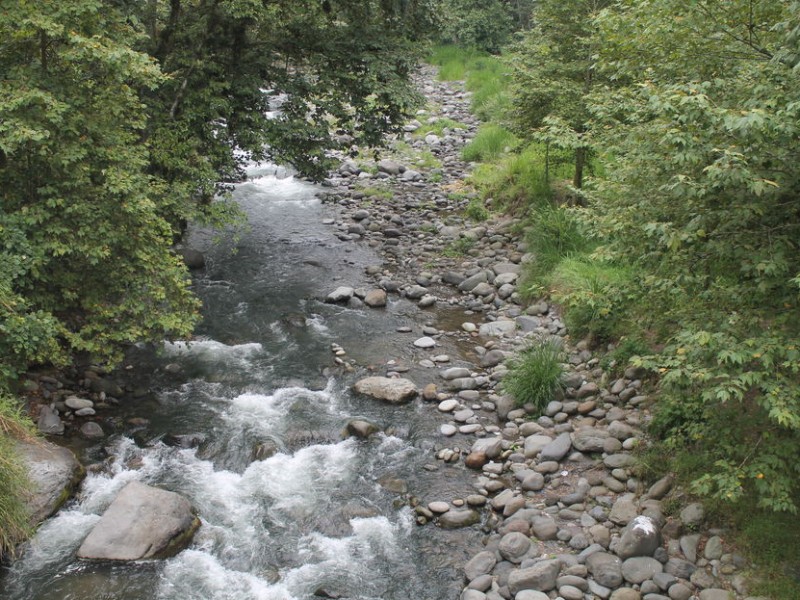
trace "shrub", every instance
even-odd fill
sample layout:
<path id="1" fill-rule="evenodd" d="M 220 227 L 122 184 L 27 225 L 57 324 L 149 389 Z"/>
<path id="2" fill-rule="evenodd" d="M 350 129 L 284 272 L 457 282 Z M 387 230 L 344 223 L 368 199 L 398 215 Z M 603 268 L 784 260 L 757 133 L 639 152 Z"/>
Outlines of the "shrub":
<path id="1" fill-rule="evenodd" d="M 541 288 L 545 280 L 563 259 L 571 258 L 588 253 L 593 249 L 594 243 L 589 237 L 573 209 L 552 205 L 547 203 L 531 211 L 530 226 L 526 237 L 529 249 L 534 254 L 534 260 L 527 264 L 525 276 L 525 287 Z"/>
<path id="2" fill-rule="evenodd" d="M 540 340 L 530 346 L 509 362 L 509 371 L 502 381 L 505 391 L 514 397 L 518 405 L 532 404 L 537 412 L 543 413 L 547 405 L 562 387 L 563 363 L 565 359 L 565 354 L 561 341 L 555 338 Z"/>
<path id="3" fill-rule="evenodd" d="M 489 212 L 478 198 L 472 198 L 465 209 L 464 213 L 466 217 L 474 221 L 481 222 L 486 221 L 489 217 Z"/>

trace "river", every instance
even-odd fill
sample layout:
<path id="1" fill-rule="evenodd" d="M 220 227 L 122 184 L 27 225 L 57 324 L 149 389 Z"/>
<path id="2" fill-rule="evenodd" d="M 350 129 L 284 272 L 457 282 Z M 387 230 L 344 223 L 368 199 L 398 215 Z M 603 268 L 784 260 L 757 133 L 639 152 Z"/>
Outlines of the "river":
<path id="1" fill-rule="evenodd" d="M 411 343 L 429 317 L 411 303 L 393 296 L 386 310 L 352 309 L 319 300 L 337 286 L 365 284 L 364 267 L 381 261 L 368 247 L 337 239 L 330 224 L 336 214 L 317 197 L 322 188 L 287 175 L 270 165 L 250 167 L 248 180 L 235 187 L 234 198 L 248 216 L 248 229 L 238 232 L 192 231 L 191 244 L 206 252 L 207 264 L 192 284 L 203 305 L 203 321 L 194 340 L 138 349 L 129 359 L 128 375 L 144 392 L 123 400 L 117 414 L 118 432 L 101 443 L 75 446 L 91 469 L 76 498 L 42 526 L 25 554 L 0 578 L 0 596 L 9 600 L 132 599 L 217 600 L 227 599 L 300 600 L 326 596 L 366 600 L 443 600 L 457 597 L 463 585 L 460 566 L 479 544 L 478 529 L 450 530 L 417 525 L 407 497 L 414 495 L 425 501 L 461 497 L 470 492 L 470 477 L 462 467 L 438 466 L 433 454 L 439 422 L 435 407 L 417 402 L 399 408 L 354 396 L 349 390 L 356 377 L 394 361 L 408 364 L 412 378 L 421 385 L 435 376 L 417 366 Z M 190 547 L 169 560 L 118 564 L 78 561 L 74 551 L 121 488 L 133 479 L 184 494 L 197 510 L 203 524 Z M 379 423 L 384 432 L 365 440 L 343 439 L 342 429 L 353 416 Z M 340 344 L 357 366 L 353 373 L 335 369 L 331 343 Z M 259 448 L 269 457 L 254 461 L 254 450 Z M 457 357 L 458 348 L 441 348 Z"/>

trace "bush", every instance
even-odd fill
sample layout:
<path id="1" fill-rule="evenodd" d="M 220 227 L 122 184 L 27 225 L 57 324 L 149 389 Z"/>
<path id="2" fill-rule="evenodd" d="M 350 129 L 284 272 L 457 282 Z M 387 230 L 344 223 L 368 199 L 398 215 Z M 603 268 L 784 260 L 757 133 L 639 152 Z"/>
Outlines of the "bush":
<path id="1" fill-rule="evenodd" d="M 563 363 L 565 359 L 565 354 L 561 341 L 555 337 L 547 340 L 541 340 L 526 349 L 509 362 L 509 371 L 503 380 L 503 386 L 506 392 L 514 397 L 519 407 L 531 403 L 537 412 L 541 414 L 557 392 L 562 388 Z"/>
<path id="2" fill-rule="evenodd" d="M 628 287 L 632 280 L 632 275 L 629 269 L 584 257 L 563 259 L 547 279 L 553 300 L 566 308 L 564 317 L 566 324 L 572 333 L 579 336 L 591 335 L 601 340 L 613 339 L 621 334 L 625 315 L 624 311 L 630 298 L 630 292 Z"/>
<path id="3" fill-rule="evenodd" d="M 26 472 L 16 456 L 14 440 L 20 438 L 27 439 L 33 437 L 33 424 L 20 411 L 15 400 L 0 392 L 0 559 L 14 554 L 16 546 L 30 535 L 32 529 L 24 496 L 30 485 Z"/>
<path id="4" fill-rule="evenodd" d="M 500 126 L 492 124 L 486 124 L 481 126 L 475 138 L 467 145 L 462 150 L 462 156 L 465 161 L 492 161 L 505 153 L 507 148 L 513 148 L 518 144 L 518 140 L 514 134 Z"/>

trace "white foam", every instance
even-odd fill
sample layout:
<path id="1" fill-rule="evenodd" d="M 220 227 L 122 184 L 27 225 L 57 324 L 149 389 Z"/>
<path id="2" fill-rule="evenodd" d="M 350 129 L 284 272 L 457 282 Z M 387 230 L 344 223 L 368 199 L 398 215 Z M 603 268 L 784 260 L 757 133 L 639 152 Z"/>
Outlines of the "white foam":
<path id="1" fill-rule="evenodd" d="M 195 341 L 188 341 L 165 342 L 164 347 L 165 352 L 170 355 L 185 356 L 212 357 L 220 356 L 247 357 L 255 353 L 262 351 L 263 346 L 259 343 L 248 343 L 236 345 L 229 345 L 213 340 L 199 340 Z"/>
<path id="2" fill-rule="evenodd" d="M 249 573 L 228 568 L 214 557 L 204 552 L 195 550 L 187 550 L 167 562 L 161 577 L 161 581 L 156 597 L 163 600 L 296 600 L 283 584 L 270 585 L 266 580 Z"/>

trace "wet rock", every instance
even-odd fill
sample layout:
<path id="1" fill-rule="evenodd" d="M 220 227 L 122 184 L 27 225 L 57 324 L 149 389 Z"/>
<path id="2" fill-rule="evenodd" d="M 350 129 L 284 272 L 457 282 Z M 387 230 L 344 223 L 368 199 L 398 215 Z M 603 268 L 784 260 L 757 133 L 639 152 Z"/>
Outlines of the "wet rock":
<path id="1" fill-rule="evenodd" d="M 344 286 L 340 286 L 326 296 L 325 302 L 330 303 L 346 303 L 352 298 L 354 294 L 354 290 L 352 287 Z"/>
<path id="2" fill-rule="evenodd" d="M 375 308 L 385 307 L 387 303 L 387 293 L 382 289 L 373 289 L 368 292 L 364 298 L 364 302 L 368 307 Z"/>
<path id="3" fill-rule="evenodd" d="M 361 439 L 366 439 L 372 435 L 379 432 L 380 428 L 375 424 L 366 420 L 360 419 L 353 419 L 347 422 L 345 430 L 345 435 L 348 437 L 352 436 Z"/>
<path id="4" fill-rule="evenodd" d="M 63 435 L 65 429 L 65 425 L 56 412 L 49 405 L 41 405 L 39 415 L 37 422 L 37 428 L 42 433 L 52 435 Z"/>
<path id="5" fill-rule="evenodd" d="M 428 349 L 432 348 L 436 346 L 436 342 L 432 337 L 424 336 L 414 341 L 413 346 L 424 349 Z"/>
<path id="6" fill-rule="evenodd" d="M 56 512 L 73 492 L 85 473 L 84 469 L 70 450 L 43 440 L 17 441 L 15 447 L 22 462 L 25 466 L 32 485 L 25 499 L 31 523 L 37 524 Z"/>
<path id="7" fill-rule="evenodd" d="M 265 460 L 278 452 L 279 448 L 277 444 L 272 440 L 264 440 L 266 441 L 259 442 L 254 445 L 251 455 L 251 460 L 256 461 Z"/>
<path id="8" fill-rule="evenodd" d="M 439 517 L 438 521 L 440 526 L 447 529 L 459 528 L 474 525 L 480 521 L 480 514 L 474 510 L 451 510 Z"/>
<path id="9" fill-rule="evenodd" d="M 418 392 L 415 384 L 410 380 L 402 378 L 391 378 L 374 376 L 365 378 L 358 381 L 354 386 L 355 392 L 394 404 L 399 404 L 407 402 L 414 398 Z"/>
<path id="10" fill-rule="evenodd" d="M 200 523 L 188 501 L 178 494 L 156 488 L 135 481 L 128 484 L 117 496 L 83 542 L 77 553 L 79 558 L 101 560 L 121 560 L 126 561 L 169 557 L 178 552 L 189 543 Z"/>
<path id="11" fill-rule="evenodd" d="M 79 431 L 81 436 L 89 440 L 94 440 L 104 438 L 105 434 L 101 426 L 97 423 L 93 421 L 88 421 L 81 426 Z"/>

